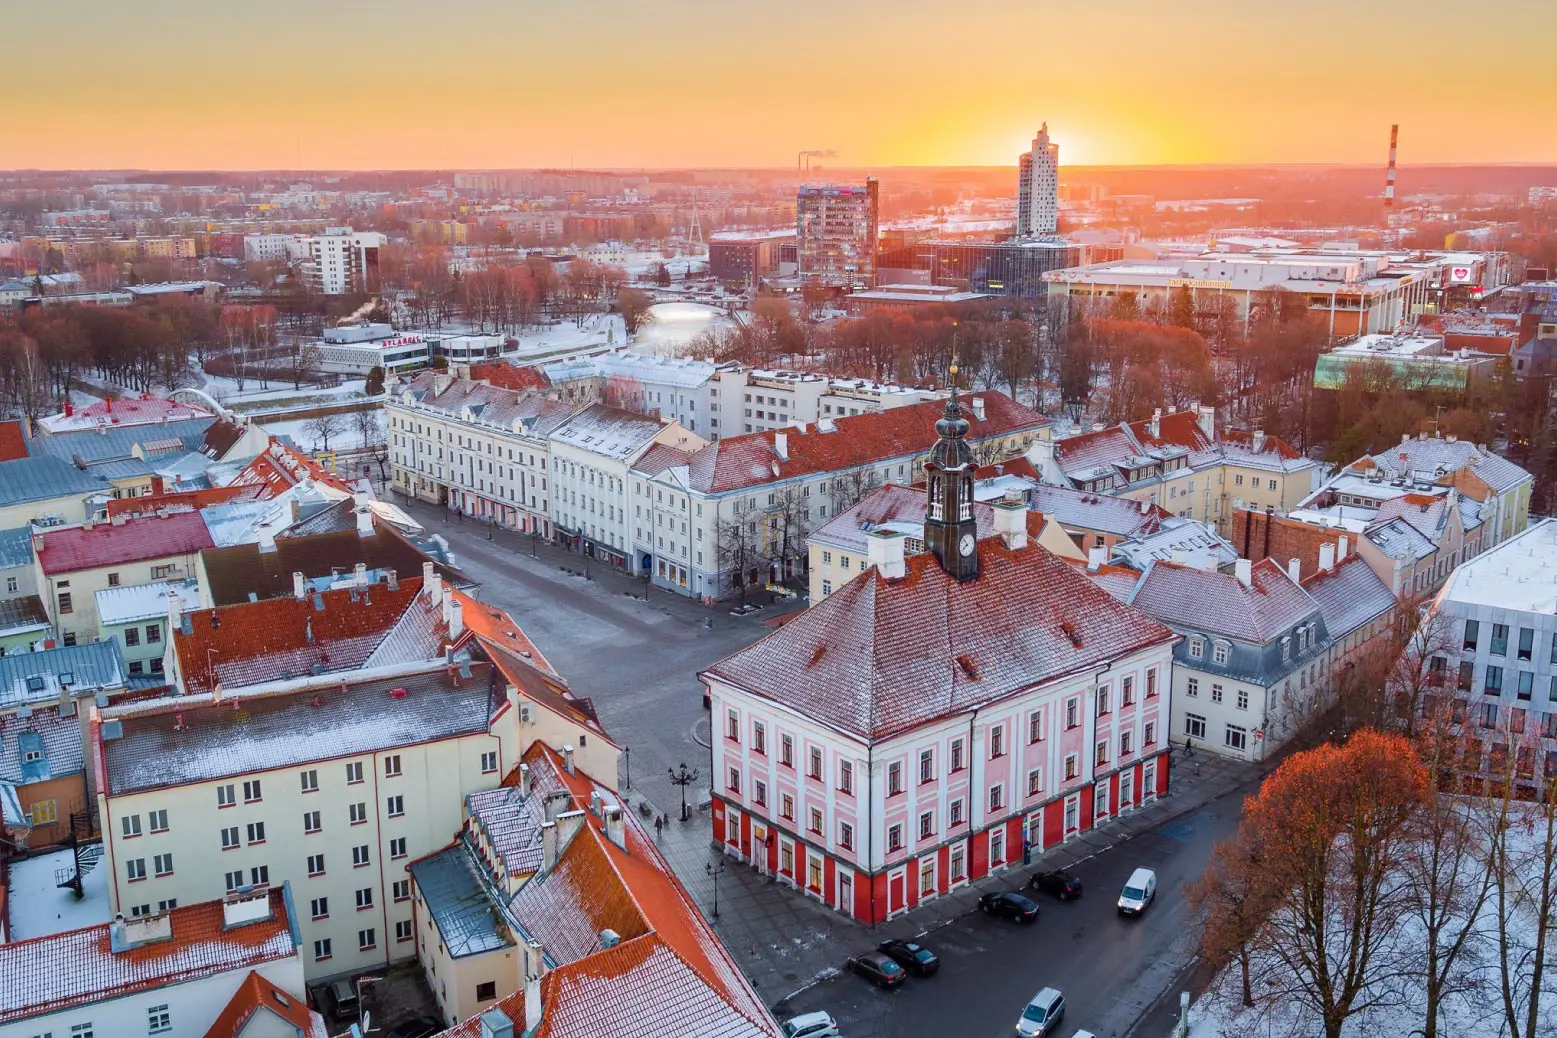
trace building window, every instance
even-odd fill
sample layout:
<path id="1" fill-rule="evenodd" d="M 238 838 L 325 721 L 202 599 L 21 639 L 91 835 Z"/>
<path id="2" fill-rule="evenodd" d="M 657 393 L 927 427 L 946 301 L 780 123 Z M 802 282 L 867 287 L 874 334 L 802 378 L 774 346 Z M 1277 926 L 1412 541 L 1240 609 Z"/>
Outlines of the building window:
<path id="1" fill-rule="evenodd" d="M 1147 722 L 1143 727 L 1143 745 L 1149 746 L 1155 744 L 1155 722 Z"/>
<path id="2" fill-rule="evenodd" d="M 1126 677 L 1122 679 L 1121 688 L 1121 706 L 1127 707 L 1133 705 L 1134 701 L 1134 683 L 1132 677 Z"/>
<path id="3" fill-rule="evenodd" d="M 1096 716 L 1100 717 L 1109 713 L 1109 689 L 1105 686 L 1097 688 L 1095 701 L 1096 711 Z"/>
<path id="4" fill-rule="evenodd" d="M 236 826 L 226 827 L 221 830 L 221 844 L 223 850 L 235 849 L 240 846 L 240 829 Z"/>
<path id="5" fill-rule="evenodd" d="M 1223 686 L 1218 683 L 1211 684 L 1211 702 L 1220 704 L 1223 700 Z"/>
<path id="6" fill-rule="evenodd" d="M 852 849 L 854 845 L 854 835 L 853 826 L 845 822 L 840 822 L 839 837 L 840 846 L 845 849 Z"/>
<path id="7" fill-rule="evenodd" d="M 392 887 L 392 897 L 395 902 L 402 902 L 410 900 L 411 895 L 410 886 L 410 880 L 398 880 L 393 882 Z"/>
<path id="8" fill-rule="evenodd" d="M 496 773 L 498 769 L 498 755 L 496 751 L 486 751 L 481 754 L 480 763 L 482 773 L 487 774 Z"/>
<path id="9" fill-rule="evenodd" d="M 317 854 L 309 855 L 307 859 L 307 865 L 308 875 L 313 876 L 323 875 L 325 871 L 325 857 L 323 853 Z"/>
<path id="10" fill-rule="evenodd" d="M 1224 742 L 1227 747 L 1241 751 L 1245 749 L 1247 744 L 1247 732 L 1244 728 L 1228 724 L 1226 728 Z"/>
<path id="11" fill-rule="evenodd" d="M 731 741 L 739 743 L 740 726 L 738 710 L 730 709 L 727 713 L 726 738 Z"/>
<path id="12" fill-rule="evenodd" d="M 389 846 L 390 856 L 393 859 L 403 858 L 407 856 L 407 837 L 398 837 L 391 839 Z"/>
<path id="13" fill-rule="evenodd" d="M 919 783 L 923 784 L 931 782 L 934 778 L 933 750 L 922 750 L 919 756 Z"/>
<path id="14" fill-rule="evenodd" d="M 1471 691 L 1473 687 L 1474 673 L 1474 663 L 1470 661 L 1461 661 L 1458 666 L 1457 687 L 1460 691 Z"/>
<path id="15" fill-rule="evenodd" d="M 1243 688 L 1236 689 L 1236 705 L 1239 710 L 1247 710 L 1249 706 L 1249 694 L 1247 690 Z"/>
<path id="16" fill-rule="evenodd" d="M 146 873 L 144 859 L 131 859 L 126 861 L 126 875 L 127 881 L 132 882 L 143 880 L 146 878 Z"/>
<path id="17" fill-rule="evenodd" d="M 140 837 L 141 833 L 141 821 L 139 815 L 126 815 L 121 818 L 121 823 L 122 833 L 125 838 Z"/>
<path id="18" fill-rule="evenodd" d="M 395 933 L 397 943 L 409 941 L 413 939 L 413 923 L 409 920 L 402 920 L 395 923 Z M 484 988 L 491 988 L 495 986 L 494 981 L 478 986 L 478 999 L 480 995 L 480 991 Z M 488 994 L 487 998 L 494 997 Z"/>
<path id="19" fill-rule="evenodd" d="M 1488 695 L 1500 695 L 1502 690 L 1502 679 L 1503 673 L 1501 667 L 1489 665 L 1486 670 L 1484 689 L 1484 693 Z"/>
<path id="20" fill-rule="evenodd" d="M 346 763 L 345 767 L 348 784 L 356 784 L 364 781 L 364 771 L 362 762 L 358 761 Z"/>
<path id="21" fill-rule="evenodd" d="M 313 833 L 321 832 L 321 813 L 318 811 L 312 811 L 303 813 L 304 834 Z"/>
<path id="22" fill-rule="evenodd" d="M 839 764 L 839 791 L 847 795 L 852 795 L 852 784 L 853 769 L 852 762 L 842 760 Z"/>
<path id="23" fill-rule="evenodd" d="M 1202 639 L 1198 637 L 1191 637 L 1188 641 L 1188 653 L 1191 658 L 1196 659 L 1202 659 L 1204 656 L 1204 644 Z"/>
<path id="24" fill-rule="evenodd" d="M 1146 691 L 1145 695 L 1148 700 L 1156 697 L 1157 693 L 1157 673 L 1156 668 L 1146 671 Z"/>
<path id="25" fill-rule="evenodd" d="M 1067 730 L 1076 728 L 1079 723 L 1079 700 L 1076 698 L 1070 698 L 1066 704 L 1066 726 Z"/>
<path id="26" fill-rule="evenodd" d="M 1004 831 L 1000 829 L 992 831 L 989 838 L 990 858 L 991 867 L 999 866 L 1004 863 Z"/>
<path id="27" fill-rule="evenodd" d="M 1068 754 L 1064 760 L 1064 776 L 1067 781 L 1076 778 L 1078 773 L 1078 759 L 1076 754 Z"/>
<path id="28" fill-rule="evenodd" d="M 765 727 L 764 723 L 753 721 L 753 737 L 752 744 L 753 752 L 764 756 L 766 752 L 765 731 Z"/>
<path id="29" fill-rule="evenodd" d="M 919 817 L 919 839 L 924 840 L 933 837 L 934 833 L 934 817 L 932 812 L 927 811 L 921 813 Z"/>
<path id="30" fill-rule="evenodd" d="M 1467 619 L 1465 623 L 1465 627 L 1462 645 L 1463 650 L 1473 653 L 1477 651 L 1479 636 L 1479 622 L 1474 619 Z M 1554 657 L 1557 657 L 1557 641 L 1554 641 Z"/>
<path id="31" fill-rule="evenodd" d="M 173 854 L 170 852 L 154 855 L 154 871 L 156 876 L 165 876 L 170 875 L 174 872 L 173 859 Z"/>
<path id="32" fill-rule="evenodd" d="M 371 864 L 370 848 L 369 845 L 360 845 L 353 848 L 352 854 L 354 867 L 363 867 Z"/>
<path id="33" fill-rule="evenodd" d="M 964 803 L 963 799 L 959 798 L 950 802 L 949 809 L 949 826 L 954 828 L 963 824 L 964 820 Z"/>
<path id="34" fill-rule="evenodd" d="M 952 741 L 950 745 L 950 770 L 953 774 L 963 769 L 963 741 L 960 737 Z"/>
<path id="35" fill-rule="evenodd" d="M 1492 655 L 1506 656 L 1509 629 L 1507 624 L 1493 623 L 1492 634 L 1489 650 Z"/>
<path id="36" fill-rule="evenodd" d="M 812 833 L 819 834 L 823 831 L 823 816 L 822 811 L 818 808 L 811 808 L 809 812 L 809 828 Z"/>
<path id="37" fill-rule="evenodd" d="M 320 897 L 311 899 L 311 917 L 316 920 L 323 919 L 328 917 L 328 897 Z"/>
<path id="38" fill-rule="evenodd" d="M 1032 797 L 1040 795 L 1042 791 L 1042 769 L 1035 768 L 1028 772 L 1027 781 L 1027 796 Z"/>
<path id="39" fill-rule="evenodd" d="M 367 821 L 365 802 L 358 802 L 353 804 L 349 805 L 349 820 L 351 825 L 365 824 Z"/>
<path id="40" fill-rule="evenodd" d="M 366 928 L 358 932 L 359 950 L 364 951 L 371 950 L 376 947 L 376 928 Z"/>
<path id="41" fill-rule="evenodd" d="M 374 902 L 373 887 L 358 889 L 355 893 L 356 906 L 359 911 L 373 908 Z"/>
<path id="42" fill-rule="evenodd" d="M 1202 715 L 1185 714 L 1185 735 L 1189 738 L 1204 738 L 1206 731 L 1206 720 Z"/>
<path id="43" fill-rule="evenodd" d="M 264 884 L 268 884 L 268 865 L 254 866 L 250 869 L 251 884 L 257 886 Z"/>
<path id="44" fill-rule="evenodd" d="M 1004 755 L 1004 725 L 997 725 L 990 728 L 990 759 L 996 759 Z"/>
<path id="45" fill-rule="evenodd" d="M 232 784 L 226 784 L 217 787 L 217 796 L 219 808 L 234 806 L 235 801 L 235 786 Z"/>
<path id="46" fill-rule="evenodd" d="M 401 761 L 401 756 L 397 754 L 388 756 L 384 759 L 384 775 L 387 777 L 395 777 L 402 774 Z"/>
<path id="47" fill-rule="evenodd" d="M 331 939 L 327 938 L 323 938 L 314 941 L 314 956 L 316 961 L 324 961 L 332 958 L 331 943 Z"/>
<path id="48" fill-rule="evenodd" d="M 1229 657 L 1229 648 L 1227 644 L 1219 642 L 1215 644 L 1213 651 L 1213 662 L 1217 665 L 1226 665 Z"/>
<path id="49" fill-rule="evenodd" d="M 989 811 L 993 813 L 1001 810 L 1004 802 L 1003 797 L 1003 784 L 996 784 L 990 788 L 988 798 Z"/>
<path id="50" fill-rule="evenodd" d="M 1526 671 L 1519 671 L 1517 682 L 1517 695 L 1520 700 L 1528 701 L 1532 698 L 1534 673 Z"/>
<path id="51" fill-rule="evenodd" d="M 159 900 L 158 905 L 158 913 L 164 913 L 177 907 L 177 898 Z"/>
<path id="52" fill-rule="evenodd" d="M 247 780 L 243 783 L 244 797 L 244 803 L 250 803 L 258 802 L 262 800 L 262 794 L 261 781 L 257 779 L 253 780 Z"/>
<path id="53" fill-rule="evenodd" d="M 226 891 L 230 893 L 239 889 L 245 885 L 242 870 L 232 871 L 225 873 L 224 880 Z"/>
<path id="54" fill-rule="evenodd" d="M 728 780 L 727 787 L 729 791 L 739 795 L 741 788 L 741 782 L 740 769 L 731 766 L 728 770 Z"/>
<path id="55" fill-rule="evenodd" d="M 140 632 L 138 628 L 132 627 L 127 627 L 123 633 L 126 647 L 134 647 L 139 645 L 140 637 Z"/>
<path id="56" fill-rule="evenodd" d="M 823 779 L 823 753 L 821 749 L 817 747 L 812 747 L 809 752 L 809 763 L 808 774 L 810 778 L 817 780 Z"/>
<path id="57" fill-rule="evenodd" d="M 781 795 L 780 810 L 780 814 L 783 819 L 794 821 L 794 800 L 791 794 L 785 793 Z"/>
<path id="58" fill-rule="evenodd" d="M 1108 763 L 1108 740 L 1100 740 L 1095 743 L 1095 767 L 1101 767 Z"/>
<path id="59" fill-rule="evenodd" d="M 265 843 L 265 825 L 263 821 L 247 823 L 247 842 L 251 844 L 261 843 Z"/>
<path id="60" fill-rule="evenodd" d="M 756 806 L 765 806 L 767 801 L 766 794 L 767 790 L 766 783 L 762 780 L 758 779 L 754 779 L 753 796 L 753 801 Z"/>
<path id="61" fill-rule="evenodd" d="M 318 779 L 317 770 L 307 770 L 300 774 L 301 791 L 304 793 L 316 792 L 318 789 Z"/>
<path id="62" fill-rule="evenodd" d="M 169 1005 L 163 1004 L 149 1007 L 147 1011 L 148 1017 L 148 1034 L 164 1033 L 171 1030 Z"/>
<path id="63" fill-rule="evenodd" d="M 168 831 L 168 817 L 166 809 L 159 809 L 148 812 L 148 828 L 151 833 L 160 833 Z"/>
<path id="64" fill-rule="evenodd" d="M 794 745 L 792 736 L 786 734 L 781 736 L 781 746 L 780 763 L 784 766 L 794 768 L 793 758 Z"/>
<path id="65" fill-rule="evenodd" d="M 395 795 L 386 798 L 386 812 L 389 817 L 398 817 L 404 815 L 403 795 Z"/>
<path id="66" fill-rule="evenodd" d="M 73 612 L 72 595 L 68 592 L 63 592 L 58 594 L 58 612 L 61 614 L 68 614 Z"/>

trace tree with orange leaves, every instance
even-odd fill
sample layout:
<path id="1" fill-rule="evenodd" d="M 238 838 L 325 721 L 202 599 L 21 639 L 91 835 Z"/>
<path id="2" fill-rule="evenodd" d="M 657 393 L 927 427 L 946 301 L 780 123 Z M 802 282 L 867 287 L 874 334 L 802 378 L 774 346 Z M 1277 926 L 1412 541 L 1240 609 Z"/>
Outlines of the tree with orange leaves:
<path id="1" fill-rule="evenodd" d="M 1213 953 L 1234 951 L 1255 961 L 1257 974 L 1246 990 L 1257 1008 L 1269 1011 L 1297 1005 L 1322 1021 L 1326 1038 L 1340 1038 L 1346 1020 L 1391 998 L 1398 978 L 1417 967 L 1414 958 L 1398 945 L 1398 922 L 1412 907 L 1400 875 L 1416 821 L 1428 799 L 1429 780 L 1410 743 L 1399 736 L 1362 729 L 1343 746 L 1328 744 L 1290 756 L 1248 801 L 1234 847 L 1218 848 L 1212 892 L 1201 900 Z M 1263 926 L 1251 929 L 1251 906 L 1270 910 Z"/>

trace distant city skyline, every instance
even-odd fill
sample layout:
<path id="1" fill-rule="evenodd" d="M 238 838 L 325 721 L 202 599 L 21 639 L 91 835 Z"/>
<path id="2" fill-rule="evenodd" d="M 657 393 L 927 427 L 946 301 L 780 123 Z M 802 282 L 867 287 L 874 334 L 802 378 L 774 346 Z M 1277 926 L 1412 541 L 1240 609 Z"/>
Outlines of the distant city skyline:
<path id="1" fill-rule="evenodd" d="M 1474 10 L 1447 0 L 1420 0 L 1404 9 L 1378 1 L 1316 0 L 1301 11 L 1210 0 L 1171 10 L 1149 0 L 1121 0 L 1105 8 L 999 0 L 949 9 L 933 0 L 858 0 L 849 6 L 799 0 L 777 7 L 679 0 L 637 6 L 590 0 L 558 5 L 492 0 L 455 0 L 433 12 L 408 0 L 381 0 L 369 18 L 338 0 L 277 0 L 256 13 L 196 0 L 151 0 L 139 5 L 90 1 L 31 7 L 8 21 L 8 129 L 0 138 L 0 168 L 307 169 L 745 167 L 784 168 L 801 148 L 835 150 L 830 167 L 1013 165 L 1044 120 L 1069 165 L 1296 163 L 1384 164 L 1390 124 L 1401 124 L 1401 163 L 1557 163 L 1557 137 L 1540 129 L 1557 124 L 1557 77 L 1545 75 L 1557 10 L 1548 0 L 1495 0 Z"/>

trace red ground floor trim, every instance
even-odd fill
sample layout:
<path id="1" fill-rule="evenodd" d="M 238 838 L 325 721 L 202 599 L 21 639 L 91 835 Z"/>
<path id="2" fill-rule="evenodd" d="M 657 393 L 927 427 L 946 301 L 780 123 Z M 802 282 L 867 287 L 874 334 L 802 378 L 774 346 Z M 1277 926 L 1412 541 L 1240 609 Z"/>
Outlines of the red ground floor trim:
<path id="1" fill-rule="evenodd" d="M 951 839 L 873 872 L 833 853 L 812 834 L 801 834 L 716 795 L 713 802 L 713 835 L 728 855 L 867 925 L 878 923 L 1001 869 L 1030 862 L 1032 856 L 1071 839 L 1116 816 L 1150 802 L 1169 791 L 1169 756 L 1165 751 L 1119 768 L 1084 786 L 1073 788 L 986 828 Z M 1143 788 L 1148 764 L 1155 768 L 1155 789 Z M 738 826 L 729 825 L 732 816 L 738 817 Z"/>

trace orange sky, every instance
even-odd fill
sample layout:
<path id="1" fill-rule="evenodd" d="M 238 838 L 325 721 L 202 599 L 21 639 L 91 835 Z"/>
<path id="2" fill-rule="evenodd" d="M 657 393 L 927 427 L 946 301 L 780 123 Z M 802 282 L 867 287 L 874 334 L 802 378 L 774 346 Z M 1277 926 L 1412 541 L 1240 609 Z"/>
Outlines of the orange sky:
<path id="1" fill-rule="evenodd" d="M 23 5 L 5 17 L 8 111 L 0 142 L 0 168 L 375 168 L 787 166 L 800 148 L 835 148 L 834 165 L 1008 165 L 1046 119 L 1066 165 L 1225 162 L 1381 162 L 1391 122 L 1401 123 L 1401 162 L 1557 162 L 1557 80 L 1550 41 L 1557 38 L 1557 2 L 1546 0 L 1262 3 L 1257 0 L 1057 2 L 1050 0 L 792 0 L 778 4 L 731 0 L 280 0 L 245 4 L 208 0 L 56 0 Z"/>

